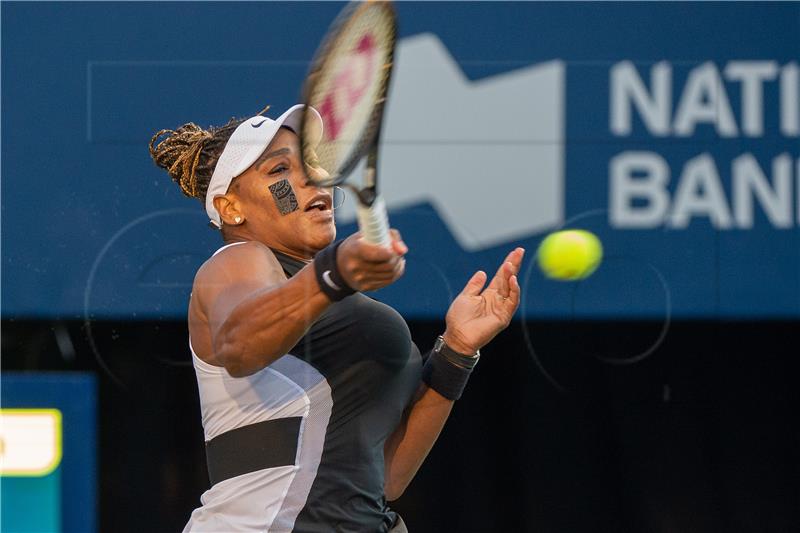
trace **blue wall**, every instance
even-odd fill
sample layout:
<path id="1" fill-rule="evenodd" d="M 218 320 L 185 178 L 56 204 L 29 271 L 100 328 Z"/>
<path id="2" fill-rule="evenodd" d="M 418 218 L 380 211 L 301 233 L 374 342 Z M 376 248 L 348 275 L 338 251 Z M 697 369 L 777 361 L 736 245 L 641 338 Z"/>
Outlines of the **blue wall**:
<path id="1" fill-rule="evenodd" d="M 409 317 L 439 317 L 473 270 L 495 268 L 506 252 L 519 244 L 533 252 L 545 233 L 562 225 L 591 229 L 604 241 L 607 259 L 595 275 L 578 285 L 545 281 L 529 257 L 525 261 L 523 318 L 546 317 L 800 317 L 800 90 L 794 81 L 800 58 L 800 4 L 580 3 L 400 3 L 400 61 L 416 36 L 440 43 L 461 70 L 459 105 L 470 102 L 470 91 L 490 91 L 506 82 L 517 99 L 479 100 L 459 113 L 473 113 L 477 132 L 493 109 L 500 115 L 518 112 L 536 131 L 472 139 L 455 132 L 431 140 L 466 156 L 495 143 L 495 155 L 450 175 L 427 176 L 421 167 L 420 180 L 451 180 L 449 195 L 421 193 L 418 199 L 394 206 L 388 189 L 392 223 L 401 229 L 412 250 L 407 276 L 380 296 Z M 219 244 L 219 236 L 206 227 L 202 206 L 187 198 L 149 159 L 146 144 L 154 131 L 192 121 L 202 125 L 221 124 L 230 117 L 252 115 L 269 102 L 278 112 L 295 102 L 309 59 L 340 4 L 282 3 L 2 3 L 2 317 L 183 318 L 194 270 Z M 462 177 L 495 191 L 472 216 L 510 231 L 470 240 L 470 231 L 456 232 L 471 220 L 449 216 L 476 188 L 457 188 Z M 522 227 L 503 213 L 529 208 L 535 221 L 544 180 L 550 180 L 557 205 L 552 219 Z M 526 117 L 539 93 L 526 97 L 528 84 L 559 102 L 550 128 Z M 638 82 L 666 119 L 648 118 L 630 95 Z M 656 196 L 666 205 L 647 222 L 633 222 L 621 212 L 646 214 Z M 407 124 L 395 113 L 387 143 L 420 125 Z M 656 76 L 666 74 L 667 106 L 655 104 Z M 551 65 L 556 75 L 546 88 L 536 75 L 536 65 Z M 613 165 L 639 157 L 652 166 L 626 172 Z M 397 110 L 415 111 L 401 102 L 427 75 L 398 91 Z M 539 149 L 556 159 L 554 169 L 540 171 Z M 385 181 L 403 184 L 392 175 L 391 148 L 387 147 Z M 668 173 L 666 182 L 653 186 L 653 165 Z M 529 165 L 530 176 L 515 173 L 512 159 Z M 342 224 L 340 235 L 352 232 L 353 224 Z M 614 93 L 614 72 L 623 79 Z"/>

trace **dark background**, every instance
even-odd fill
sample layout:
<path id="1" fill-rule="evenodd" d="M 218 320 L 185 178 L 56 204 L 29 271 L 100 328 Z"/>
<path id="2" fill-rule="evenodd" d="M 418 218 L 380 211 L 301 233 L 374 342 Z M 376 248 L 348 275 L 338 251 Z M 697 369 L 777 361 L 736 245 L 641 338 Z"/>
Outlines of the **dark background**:
<path id="1" fill-rule="evenodd" d="M 562 391 L 543 376 L 526 345 L 522 324 L 516 321 L 484 350 L 484 357 L 427 461 L 403 497 L 394 503 L 414 533 L 461 531 L 610 532 L 800 532 L 800 432 L 797 425 L 800 394 L 797 389 L 799 322 L 680 321 L 671 323 L 666 337 L 647 358 L 633 364 L 619 364 L 651 347 L 662 329 L 662 322 L 527 322 L 527 332 L 538 359 Z M 86 370 L 97 372 L 99 384 L 99 530 L 105 533 L 180 531 L 208 485 L 195 377 L 190 365 L 185 324 L 178 322 L 57 322 L 6 320 L 2 324 L 3 370 Z M 444 325 L 436 322 L 410 322 L 417 345 L 426 350 Z M 75 351 L 72 360 L 55 341 L 57 332 L 68 333 Z M 101 370 L 89 340 L 90 335 L 102 360 L 115 377 Z"/>

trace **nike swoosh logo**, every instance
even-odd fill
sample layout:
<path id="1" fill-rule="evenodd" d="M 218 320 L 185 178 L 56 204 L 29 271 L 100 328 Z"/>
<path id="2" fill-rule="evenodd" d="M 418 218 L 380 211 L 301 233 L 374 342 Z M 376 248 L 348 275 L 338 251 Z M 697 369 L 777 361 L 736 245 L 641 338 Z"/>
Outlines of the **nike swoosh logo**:
<path id="1" fill-rule="evenodd" d="M 250 125 L 254 128 L 257 128 L 261 126 L 265 121 L 266 123 L 266 119 L 263 119 L 262 121 L 257 124 L 252 124 Z"/>
<path id="2" fill-rule="evenodd" d="M 335 290 L 339 291 L 343 290 L 331 279 L 331 270 L 327 270 L 323 273 L 322 277 L 326 284 Z"/>

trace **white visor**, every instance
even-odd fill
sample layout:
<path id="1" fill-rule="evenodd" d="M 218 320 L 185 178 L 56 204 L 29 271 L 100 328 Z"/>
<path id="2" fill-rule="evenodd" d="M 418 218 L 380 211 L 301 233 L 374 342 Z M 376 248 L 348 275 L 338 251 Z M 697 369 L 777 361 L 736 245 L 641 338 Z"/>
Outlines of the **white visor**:
<path id="1" fill-rule="evenodd" d="M 303 110 L 306 106 L 302 104 L 293 106 L 275 120 L 259 115 L 247 119 L 238 126 L 227 142 L 213 172 L 207 191 L 205 202 L 206 211 L 212 224 L 218 228 L 222 228 L 222 219 L 213 204 L 214 197 L 226 194 L 232 179 L 244 173 L 264 152 L 282 125 L 288 127 L 299 133 Z M 316 146 L 322 137 L 323 125 L 321 117 L 315 109 L 309 106 L 310 119 L 314 127 L 308 140 L 311 146 Z"/>

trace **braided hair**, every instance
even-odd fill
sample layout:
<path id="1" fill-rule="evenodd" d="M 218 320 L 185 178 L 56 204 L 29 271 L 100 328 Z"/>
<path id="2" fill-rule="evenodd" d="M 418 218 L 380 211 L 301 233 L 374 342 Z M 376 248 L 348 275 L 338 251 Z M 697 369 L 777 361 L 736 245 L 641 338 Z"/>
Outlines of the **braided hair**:
<path id="1" fill-rule="evenodd" d="M 192 123 L 186 123 L 174 130 L 166 129 L 158 131 L 152 138 L 149 145 L 150 154 L 156 165 L 167 171 L 170 176 L 180 187 L 184 195 L 197 199 L 204 203 L 207 191 L 214 168 L 228 140 L 242 120 L 231 119 L 227 124 L 219 128 L 210 127 L 207 131 Z"/>
<path id="2" fill-rule="evenodd" d="M 186 196 L 198 199 L 201 203 L 205 203 L 207 190 L 216 164 L 233 132 L 245 119 L 231 118 L 224 126 L 205 130 L 193 123 L 186 123 L 174 130 L 164 129 L 153 135 L 149 144 L 149 152 L 156 165 L 165 170 L 178 185 Z M 266 106 L 258 115 L 265 113 L 270 107 Z"/>

